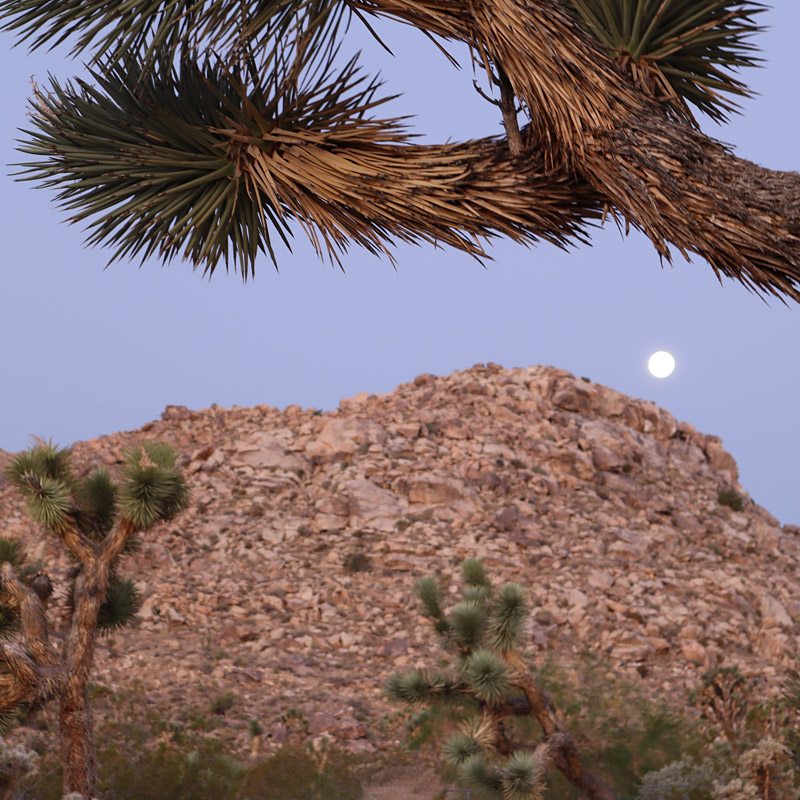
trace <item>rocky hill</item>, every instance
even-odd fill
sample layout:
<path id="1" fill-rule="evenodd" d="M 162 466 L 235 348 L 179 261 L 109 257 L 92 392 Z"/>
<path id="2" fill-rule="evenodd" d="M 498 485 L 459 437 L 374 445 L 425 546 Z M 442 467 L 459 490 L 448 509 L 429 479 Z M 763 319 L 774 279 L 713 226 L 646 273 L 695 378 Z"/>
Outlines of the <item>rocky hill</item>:
<path id="1" fill-rule="evenodd" d="M 356 395 L 328 414 L 295 406 L 192 410 L 174 406 L 140 429 L 74 445 L 78 463 L 119 465 L 125 446 L 144 437 L 168 440 L 181 451 L 194 495 L 190 511 L 153 531 L 126 568 L 146 597 L 138 622 L 99 647 L 94 683 L 121 690 L 138 678 L 148 701 L 168 719 L 208 711 L 213 698 L 227 696 L 232 704 L 220 731 L 248 749 L 248 719 L 257 718 L 267 730 L 262 747 L 286 734 L 279 716 L 293 706 L 309 719 L 309 735 L 332 735 L 357 752 L 384 746 L 379 720 L 395 709 L 381 697 L 381 683 L 397 668 L 430 663 L 433 646 L 410 593 L 414 577 L 435 572 L 456 591 L 458 564 L 469 555 L 483 558 L 497 580 L 516 580 L 528 589 L 532 612 L 528 643 L 531 657 L 568 659 L 588 648 L 658 694 L 683 698 L 705 668 L 730 662 L 774 684 L 794 657 L 798 645 L 800 528 L 781 525 L 738 484 L 736 464 L 716 437 L 703 434 L 654 405 L 548 367 L 506 370 L 489 363 L 443 377 L 424 375 L 386 395 Z M 0 485 L 1 533 L 23 537 L 31 555 L 49 560 L 57 551 L 29 521 L 8 485 Z M 57 582 L 69 565 L 61 562 L 51 573 Z"/>

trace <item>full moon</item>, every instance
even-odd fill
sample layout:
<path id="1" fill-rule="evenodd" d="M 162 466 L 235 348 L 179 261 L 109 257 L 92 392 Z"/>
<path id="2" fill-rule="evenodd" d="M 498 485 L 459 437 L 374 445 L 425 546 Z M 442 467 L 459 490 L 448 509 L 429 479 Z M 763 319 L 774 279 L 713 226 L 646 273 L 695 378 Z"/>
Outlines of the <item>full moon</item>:
<path id="1" fill-rule="evenodd" d="M 651 355 L 648 361 L 648 368 L 651 374 L 658 378 L 665 378 L 672 374 L 675 368 L 675 359 L 669 352 L 663 351 L 657 351 Z"/>

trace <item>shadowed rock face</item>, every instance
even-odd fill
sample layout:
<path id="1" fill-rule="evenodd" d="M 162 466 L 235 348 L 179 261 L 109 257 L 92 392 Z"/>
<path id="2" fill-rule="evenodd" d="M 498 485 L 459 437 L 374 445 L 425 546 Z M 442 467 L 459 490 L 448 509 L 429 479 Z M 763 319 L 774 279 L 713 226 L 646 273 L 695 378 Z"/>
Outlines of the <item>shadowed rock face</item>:
<path id="1" fill-rule="evenodd" d="M 400 667 L 434 663 L 431 640 L 411 598 L 412 579 L 436 571 L 446 580 L 469 555 L 484 559 L 496 580 L 516 580 L 527 589 L 532 610 L 528 654 L 565 661 L 584 648 L 601 655 L 659 695 L 681 701 L 704 669 L 719 663 L 734 664 L 775 686 L 796 652 L 800 606 L 797 574 L 800 528 L 780 525 L 739 486 L 736 465 L 717 437 L 703 434 L 654 405 L 548 367 L 508 370 L 489 364 L 441 377 L 424 375 L 384 396 L 360 394 L 329 413 L 267 407 L 191 410 L 175 406 L 137 432 L 119 433 L 75 445 L 78 461 L 117 466 L 127 445 L 144 437 L 170 440 L 184 456 L 194 499 L 188 512 L 151 532 L 124 572 L 138 580 L 145 597 L 140 624 L 117 633 L 114 647 L 100 646 L 94 683 L 124 689 L 133 673 L 167 719 L 188 706 L 207 713 L 211 697 L 233 691 L 237 702 L 220 720 L 223 734 L 248 751 L 247 720 L 257 718 L 280 739 L 279 715 L 291 707 L 300 708 L 320 735 L 333 736 L 352 750 L 368 752 L 381 742 L 376 720 L 394 709 L 378 692 L 388 673 Z M 54 553 L 24 515 L 19 500 L 0 483 L 3 534 L 22 536 L 33 556 L 49 560 Z M 67 562 L 49 571 L 55 587 L 51 609 L 62 603 Z M 743 501 L 740 512 L 720 502 L 720 492 L 732 490 Z"/>

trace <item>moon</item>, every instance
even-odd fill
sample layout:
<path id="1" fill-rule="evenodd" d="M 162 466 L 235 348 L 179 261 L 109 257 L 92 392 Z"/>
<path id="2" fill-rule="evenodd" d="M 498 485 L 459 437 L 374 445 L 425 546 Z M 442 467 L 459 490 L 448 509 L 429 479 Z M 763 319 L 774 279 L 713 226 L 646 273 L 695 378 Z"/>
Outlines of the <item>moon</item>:
<path id="1" fill-rule="evenodd" d="M 674 371 L 676 362 L 673 356 L 668 351 L 657 351 L 651 355 L 648 361 L 648 369 L 653 376 L 659 378 L 665 378 L 671 375 Z"/>

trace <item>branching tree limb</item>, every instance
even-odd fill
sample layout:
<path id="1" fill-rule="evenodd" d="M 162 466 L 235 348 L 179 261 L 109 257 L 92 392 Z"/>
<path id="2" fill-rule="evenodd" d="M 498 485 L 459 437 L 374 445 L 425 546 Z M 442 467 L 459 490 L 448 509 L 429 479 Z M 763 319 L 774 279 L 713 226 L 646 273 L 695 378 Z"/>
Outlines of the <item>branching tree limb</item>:
<path id="1" fill-rule="evenodd" d="M 670 243 L 686 257 L 692 252 L 706 259 L 717 275 L 731 277 L 758 291 L 800 299 L 800 176 L 795 172 L 775 172 L 734 156 L 726 147 L 673 117 L 663 105 L 643 94 L 557 0 L 481 0 L 443 5 L 429 0 L 353 0 L 363 9 L 402 20 L 432 34 L 466 42 L 498 67 L 530 113 L 535 130 L 530 140 L 549 168 L 560 170 L 587 184 L 608 204 L 649 237 L 662 257 L 670 259 Z"/>
<path id="2" fill-rule="evenodd" d="M 258 252 L 273 254 L 271 235 L 288 240 L 296 220 L 320 253 L 335 260 L 353 243 L 385 255 L 396 241 L 447 244 L 481 258 L 486 240 L 503 235 L 525 244 L 541 239 L 563 245 L 586 237 L 586 226 L 606 210 L 647 234 L 663 259 L 673 250 L 706 258 L 718 277 L 728 276 L 759 292 L 800 300 L 800 180 L 796 173 L 772 171 L 735 157 L 726 147 L 699 132 L 688 103 L 718 120 L 734 107 L 720 93 L 747 94 L 746 87 L 727 71 L 754 63 L 748 37 L 759 30 L 753 19 L 763 5 L 729 1 L 658 5 L 645 0 L 602 0 L 602 14 L 592 14 L 596 0 L 341 0 L 241 3 L 236 0 L 119 5 L 111 0 L 0 0 L 0 18 L 38 46 L 75 33 L 78 51 L 96 49 L 95 86 L 59 86 L 36 93 L 29 140 L 21 149 L 39 159 L 26 165 L 28 175 L 54 187 L 73 221 L 89 222 L 89 242 L 110 244 L 114 257 L 185 257 L 208 273 L 230 259 L 245 278 L 252 274 Z M 488 74 L 498 76 L 506 138 L 422 148 L 411 144 L 396 120 L 373 121 L 377 83 L 364 84 L 353 60 L 341 68 L 332 58 L 347 10 L 397 19 L 432 35 L 465 42 Z M 201 43 L 219 55 L 201 64 L 193 55 Z M 530 121 L 521 132 L 516 122 L 517 101 Z"/>

